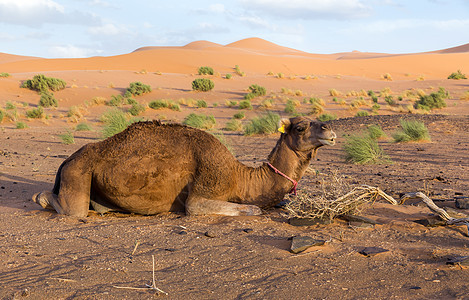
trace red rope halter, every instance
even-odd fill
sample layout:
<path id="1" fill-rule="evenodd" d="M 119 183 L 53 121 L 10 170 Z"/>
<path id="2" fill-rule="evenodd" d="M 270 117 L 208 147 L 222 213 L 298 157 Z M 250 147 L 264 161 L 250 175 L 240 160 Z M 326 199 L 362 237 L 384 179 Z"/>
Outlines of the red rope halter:
<path id="1" fill-rule="evenodd" d="M 272 163 L 267 162 L 267 164 L 275 173 L 280 175 L 287 179 L 291 182 L 292 182 L 293 186 L 290 192 L 290 194 L 294 194 L 295 196 L 297 195 L 297 191 L 296 191 L 298 183 L 298 182 L 288 176 L 280 171 L 271 164 Z"/>

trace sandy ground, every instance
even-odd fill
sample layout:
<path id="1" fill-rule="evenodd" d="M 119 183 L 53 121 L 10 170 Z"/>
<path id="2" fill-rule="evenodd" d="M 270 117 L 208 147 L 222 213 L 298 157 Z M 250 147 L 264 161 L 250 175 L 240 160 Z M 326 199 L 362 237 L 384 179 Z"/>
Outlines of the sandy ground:
<path id="1" fill-rule="evenodd" d="M 42 209 L 29 199 L 33 193 L 52 188 L 56 170 L 62 161 L 84 144 L 100 140 L 102 124 L 98 117 L 110 107 L 85 105 L 94 97 L 109 97 L 123 92 L 130 82 L 140 81 L 154 87 L 150 94 L 135 98 L 143 104 L 161 98 L 174 100 L 203 99 L 208 102 L 208 108 L 195 108 L 181 103 L 181 112 L 149 109 L 141 115 L 145 118 L 179 122 L 192 111 L 216 116 L 218 131 L 239 109 L 226 106 L 225 101 L 240 101 L 251 83 L 267 87 L 268 96 L 253 101 L 254 109 L 246 112 L 246 120 L 263 113 L 260 104 L 264 99 L 274 99 L 272 111 L 288 116 L 283 112 L 287 97 L 300 101 L 299 112 L 307 113 L 310 107 L 301 100 L 311 96 L 324 98 L 326 111 L 342 118 L 331 123 L 339 136 L 337 146 L 321 149 L 309 172 L 299 183 L 300 190 L 316 186 L 323 173 L 338 171 L 352 183 L 377 186 L 396 199 L 404 192 L 425 191 L 440 206 L 453 208 L 456 197 L 469 197 L 469 101 L 459 99 L 469 88 L 468 80 L 446 80 L 447 76 L 458 69 L 469 70 L 469 54 L 451 51 L 397 56 L 380 54 L 348 53 L 325 56 L 304 53 L 255 39 L 223 46 L 207 42 L 197 42 L 181 48 L 147 48 L 119 57 L 73 60 L 48 60 L 0 54 L 0 72 L 10 72 L 10 78 L 0 78 L 0 107 L 6 110 L 8 101 L 16 106 L 16 120 L 4 119 L 0 126 L 0 299 L 149 299 L 158 296 L 170 299 L 295 299 L 469 299 L 469 271 L 466 266 L 445 264 L 450 258 L 469 255 L 469 239 L 466 226 L 425 227 L 413 221 L 431 216 L 429 209 L 414 200 L 398 207 L 378 201 L 362 214 L 381 223 L 370 228 L 357 228 L 340 219 L 331 224 L 300 227 L 290 225 L 283 209 L 273 209 L 258 217 L 190 217 L 175 213 L 152 216 L 109 214 L 102 216 L 92 213 L 86 218 L 67 217 Z M 343 156 L 344 135 L 363 130 L 369 124 L 380 124 L 389 137 L 398 127 L 400 118 L 422 119 L 429 129 L 432 141 L 427 143 L 394 144 L 390 138 L 380 140 L 380 145 L 392 160 L 392 164 L 359 166 L 345 163 Z M 405 98 L 391 108 L 380 98 L 379 116 L 353 118 L 356 112 L 348 106 L 355 96 L 345 96 L 349 91 L 372 90 L 377 92 L 389 87 L 396 98 L 407 90 L 434 92 L 441 86 L 450 91 L 447 108 L 425 115 L 402 112 L 414 100 Z M 60 107 L 46 109 L 47 120 L 28 120 L 23 114 L 38 104 L 39 96 L 34 92 L 19 88 L 20 82 L 39 73 L 64 79 L 67 83 L 67 89 L 55 93 Z M 279 135 L 246 137 L 240 133 L 223 131 L 236 156 L 241 162 L 254 166 L 264 162 Z M 215 82 L 215 89 L 207 93 L 192 92 L 190 87 L 198 66 L 209 65 L 222 74 L 232 72 L 236 63 L 248 74 L 244 77 L 234 76 L 229 81 L 217 75 L 209 77 Z M 59 136 L 78 124 L 66 114 L 73 105 L 85 108 L 80 122 L 85 121 L 95 130 L 75 132 L 75 144 L 65 146 Z M 300 254 L 292 254 L 289 250 L 293 236 L 307 236 L 328 241 L 325 245 L 311 248 Z M 366 247 L 379 247 L 390 251 L 369 258 L 360 253 Z M 329 94 L 330 89 L 340 90 L 347 105 L 334 102 Z M 156 286 L 169 295 L 143 288 L 153 283 L 152 257 L 155 261 L 154 277 Z M 284 80 L 266 74 L 270 71 L 286 73 Z M 385 81 L 379 77 L 387 72 L 393 76 L 393 81 Z M 28 129 L 15 129 L 18 121 L 27 123 Z M 370 106 L 362 106 L 361 110 L 371 111 Z M 456 210 L 468 214 L 469 210 Z"/>

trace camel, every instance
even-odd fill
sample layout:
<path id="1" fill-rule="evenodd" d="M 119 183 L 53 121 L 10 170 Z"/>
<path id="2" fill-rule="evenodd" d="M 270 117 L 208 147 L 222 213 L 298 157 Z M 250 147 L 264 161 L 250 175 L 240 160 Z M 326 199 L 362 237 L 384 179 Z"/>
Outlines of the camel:
<path id="1" fill-rule="evenodd" d="M 81 217 L 87 217 L 90 206 L 100 213 L 115 211 L 149 215 L 173 211 L 185 211 L 189 215 L 203 215 L 214 214 L 232 216 L 261 214 L 262 210 L 273 206 L 281 201 L 287 193 L 296 188 L 297 181 L 302 177 L 310 162 L 320 147 L 335 144 L 336 135 L 328 124 L 305 117 L 296 117 L 281 120 L 280 127 L 281 135 L 265 163 L 258 167 L 249 167 L 239 162 L 218 139 L 209 133 L 179 124 L 162 124 L 158 121 L 149 121 L 135 123 L 122 132 L 102 141 L 85 145 L 74 153 L 62 163 L 58 169 L 53 189 L 35 194 L 32 200 L 45 208 L 54 210 L 60 214 Z"/>

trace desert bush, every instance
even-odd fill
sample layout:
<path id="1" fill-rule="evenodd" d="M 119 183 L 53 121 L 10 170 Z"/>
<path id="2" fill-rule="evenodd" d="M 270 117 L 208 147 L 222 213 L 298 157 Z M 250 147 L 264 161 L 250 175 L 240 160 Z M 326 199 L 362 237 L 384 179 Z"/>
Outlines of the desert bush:
<path id="1" fill-rule="evenodd" d="M 29 118 L 34 118 L 39 119 L 45 117 L 43 108 L 40 105 L 39 107 L 31 109 L 26 111 L 26 116 Z"/>
<path id="2" fill-rule="evenodd" d="M 74 136 L 72 131 L 67 131 L 67 132 L 59 136 L 61 139 L 63 144 L 70 145 L 75 143 Z"/>
<path id="3" fill-rule="evenodd" d="M 121 95 L 112 95 L 111 98 L 106 104 L 110 106 L 114 106 L 119 107 L 123 105 L 125 101 L 123 96 Z"/>
<path id="4" fill-rule="evenodd" d="M 207 108 L 208 106 L 205 100 L 197 100 L 196 104 L 198 108 Z"/>
<path id="5" fill-rule="evenodd" d="M 461 79 L 467 79 L 466 75 L 461 72 L 463 71 L 459 70 L 456 72 L 451 73 L 448 77 L 448 79 L 460 80 Z"/>
<path id="6" fill-rule="evenodd" d="M 286 76 L 282 73 L 280 72 L 278 73 L 277 73 L 276 77 L 280 79 L 282 79 Z"/>
<path id="7" fill-rule="evenodd" d="M 304 103 L 309 104 L 314 104 L 316 103 L 322 105 L 320 106 L 324 106 L 325 104 L 324 100 L 322 98 L 312 97 L 308 97 L 310 98 L 305 98 L 303 101 Z"/>
<path id="8" fill-rule="evenodd" d="M 99 96 L 92 98 L 90 102 L 88 104 L 89 106 L 102 105 L 106 104 L 106 99 L 104 97 L 100 97 Z"/>
<path id="9" fill-rule="evenodd" d="M 372 96 L 371 97 L 373 103 L 377 103 L 378 101 L 378 97 L 374 95 Z"/>
<path id="10" fill-rule="evenodd" d="M 257 96 L 262 96 L 266 95 L 266 91 L 265 87 L 260 86 L 256 84 L 252 84 L 254 85 L 249 86 L 250 93 L 251 93 Z"/>
<path id="11" fill-rule="evenodd" d="M 137 116 L 146 110 L 146 109 L 145 105 L 138 103 L 133 103 L 131 107 L 130 107 L 128 112 L 133 116 Z"/>
<path id="12" fill-rule="evenodd" d="M 243 112 L 239 112 L 233 115 L 234 120 L 235 119 L 244 119 L 245 117 L 245 113 Z"/>
<path id="13" fill-rule="evenodd" d="M 152 101 L 147 105 L 151 108 L 156 110 L 164 108 L 168 108 L 168 101 L 163 99 L 159 99 L 157 100 Z"/>
<path id="14" fill-rule="evenodd" d="M 124 102 L 129 105 L 138 104 L 138 101 L 136 99 L 132 98 L 126 98 Z"/>
<path id="15" fill-rule="evenodd" d="M 347 137 L 345 143 L 343 147 L 345 152 L 345 161 L 356 164 L 378 164 L 390 162 L 389 157 L 385 154 L 376 141 L 368 135 L 352 135 Z"/>
<path id="16" fill-rule="evenodd" d="M 0 78 L 5 78 L 11 76 L 9 73 L 3 72 L 1 73 L 0 74 Z"/>
<path id="17" fill-rule="evenodd" d="M 325 113 L 321 114 L 317 117 L 317 119 L 318 121 L 325 122 L 333 120 L 336 120 L 337 118 L 338 117 L 334 114 Z"/>
<path id="18" fill-rule="evenodd" d="M 395 105 L 395 101 L 393 96 L 391 95 L 386 95 L 384 99 L 386 103 L 392 106 L 393 105 Z"/>
<path id="19" fill-rule="evenodd" d="M 401 129 L 395 132 L 393 135 L 394 142 L 398 143 L 399 142 L 405 142 L 416 141 L 414 142 L 423 141 L 430 141 L 430 136 L 427 128 L 424 123 L 417 120 L 405 120 L 401 119 L 400 121 Z"/>
<path id="20" fill-rule="evenodd" d="M 261 102 L 260 107 L 264 108 L 265 109 L 271 108 L 272 107 L 274 103 L 274 99 L 266 99 Z"/>
<path id="21" fill-rule="evenodd" d="M 0 124 L 2 122 L 6 114 L 1 108 L 0 111 Z"/>
<path id="22" fill-rule="evenodd" d="M 444 88 L 440 87 L 438 92 L 427 95 L 419 96 L 419 100 L 414 103 L 414 107 L 417 109 L 430 110 L 438 108 L 442 108 L 447 106 L 445 99 L 449 97 L 449 94 Z"/>
<path id="23" fill-rule="evenodd" d="M 392 94 L 392 90 L 388 87 L 383 88 L 380 92 L 380 96 L 382 97 L 385 97 L 390 95 Z"/>
<path id="24" fill-rule="evenodd" d="M 8 101 L 5 106 L 6 111 L 7 110 L 11 110 L 16 109 L 16 105 L 9 101 Z"/>
<path id="25" fill-rule="evenodd" d="M 227 79 L 231 79 L 232 77 L 232 75 L 228 73 L 228 74 L 225 75 L 226 80 Z"/>
<path id="26" fill-rule="evenodd" d="M 319 115 L 323 113 L 324 111 L 324 107 L 318 103 L 314 103 L 311 108 L 311 110 L 309 114 L 314 115 Z"/>
<path id="27" fill-rule="evenodd" d="M 232 100 L 231 101 L 227 100 L 226 99 L 225 104 L 226 106 L 231 108 L 232 107 L 238 106 L 239 105 L 238 101 Z"/>
<path id="28" fill-rule="evenodd" d="M 241 70 L 239 66 L 237 65 L 235 65 L 235 73 L 240 76 L 243 77 L 247 75 L 242 71 Z"/>
<path id="29" fill-rule="evenodd" d="M 252 110 L 253 108 L 250 100 L 244 100 L 239 102 L 239 109 L 243 109 Z"/>
<path id="30" fill-rule="evenodd" d="M 203 129 L 210 129 L 216 126 L 216 121 L 213 115 L 206 115 L 191 113 L 184 119 L 183 124 L 196 128 Z"/>
<path id="31" fill-rule="evenodd" d="M 105 125 L 102 130 L 103 137 L 106 138 L 110 137 L 125 130 L 128 126 L 134 122 L 138 121 L 137 119 L 133 119 L 129 120 L 128 116 L 121 110 L 117 108 L 113 108 L 105 112 L 101 115 L 100 119 Z"/>
<path id="32" fill-rule="evenodd" d="M 197 78 L 199 79 L 195 79 L 192 83 L 192 88 L 193 90 L 206 92 L 211 90 L 214 88 L 214 84 L 212 80 L 205 78 Z"/>
<path id="33" fill-rule="evenodd" d="M 206 66 L 204 67 L 199 67 L 198 72 L 199 75 L 213 75 L 214 73 L 214 72 L 213 68 Z"/>
<path id="34" fill-rule="evenodd" d="M 138 96 L 146 93 L 150 93 L 152 90 L 151 86 L 149 85 L 144 84 L 140 82 L 132 82 L 133 83 L 130 83 L 128 88 L 127 88 L 125 94 L 124 92 L 124 97 L 129 98 L 133 96 Z"/>
<path id="35" fill-rule="evenodd" d="M 271 134 L 277 132 L 278 126 L 280 119 L 280 115 L 271 112 L 267 112 L 264 116 L 254 118 L 245 126 L 244 131 L 244 135 L 263 134 Z"/>
<path id="36" fill-rule="evenodd" d="M 330 89 L 329 92 L 330 96 L 335 97 L 337 97 L 341 95 L 342 93 L 338 91 L 335 89 Z"/>
<path id="37" fill-rule="evenodd" d="M 16 129 L 24 129 L 28 128 L 27 124 L 23 122 L 17 122 L 16 125 Z"/>
<path id="38" fill-rule="evenodd" d="M 388 73 L 386 73 L 382 75 L 381 78 L 385 80 L 391 81 L 393 80 L 391 75 Z"/>
<path id="39" fill-rule="evenodd" d="M 52 93 L 47 90 L 41 92 L 40 100 L 38 105 L 46 108 L 49 107 L 56 107 L 58 106 L 58 102 L 57 100 Z"/>
<path id="40" fill-rule="evenodd" d="M 233 118 L 226 123 L 225 130 L 230 131 L 241 131 L 243 130 L 243 126 L 242 123 L 239 119 Z"/>
<path id="41" fill-rule="evenodd" d="M 367 111 L 359 110 L 361 111 L 357 111 L 357 114 L 356 112 L 355 117 L 360 117 L 369 116 L 369 113 Z"/>
<path id="42" fill-rule="evenodd" d="M 75 128 L 76 131 L 91 131 L 92 129 L 90 125 L 86 123 L 82 122 L 84 123 L 79 123 Z"/>
<path id="43" fill-rule="evenodd" d="M 33 77 L 33 79 L 26 80 L 21 86 L 22 88 L 26 88 L 40 92 L 53 91 L 58 91 L 64 89 L 66 86 L 66 82 L 60 79 L 47 77 L 46 76 L 42 74 L 38 74 Z"/>
<path id="44" fill-rule="evenodd" d="M 367 127 L 368 135 L 373 139 L 378 139 L 386 136 L 386 135 L 382 129 L 379 125 L 371 125 Z"/>
<path id="45" fill-rule="evenodd" d="M 84 108 L 83 108 L 76 106 L 71 106 L 67 114 L 67 117 L 72 118 L 76 121 L 77 121 L 82 118 L 83 118 L 84 115 L 82 114 L 85 112 Z"/>
<path id="46" fill-rule="evenodd" d="M 288 99 L 285 106 L 284 112 L 289 113 L 287 114 L 292 114 L 296 113 L 296 105 L 294 100 L 290 99 Z"/>

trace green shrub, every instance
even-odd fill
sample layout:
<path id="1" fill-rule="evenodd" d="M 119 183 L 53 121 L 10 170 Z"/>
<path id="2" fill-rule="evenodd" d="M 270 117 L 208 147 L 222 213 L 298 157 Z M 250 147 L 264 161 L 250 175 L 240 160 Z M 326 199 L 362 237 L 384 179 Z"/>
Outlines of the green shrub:
<path id="1" fill-rule="evenodd" d="M 205 66 L 206 67 L 199 67 L 198 72 L 199 75 L 213 75 L 214 73 L 214 72 L 213 68 Z"/>
<path id="2" fill-rule="evenodd" d="M 245 113 L 243 112 L 239 112 L 233 115 L 234 120 L 235 119 L 244 119 L 245 117 Z"/>
<path id="3" fill-rule="evenodd" d="M 215 127 L 216 123 L 214 116 L 210 115 L 206 115 L 191 113 L 184 119 L 183 124 L 196 128 L 203 129 L 210 129 L 214 127 Z"/>
<path id="4" fill-rule="evenodd" d="M 237 65 L 235 65 L 235 73 L 240 76 L 243 77 L 247 75 L 242 71 L 241 70 L 239 66 Z"/>
<path id="5" fill-rule="evenodd" d="M 5 116 L 5 112 L 4 111 L 0 109 L 0 124 L 2 122 Z"/>
<path id="6" fill-rule="evenodd" d="M 378 139 L 385 136 L 385 134 L 381 127 L 378 125 L 371 125 L 367 128 L 368 131 L 368 135 L 373 139 Z"/>
<path id="7" fill-rule="evenodd" d="M 371 97 L 372 97 L 376 95 L 374 91 L 373 90 L 369 90 L 368 92 L 367 90 L 367 95 Z"/>
<path id="8" fill-rule="evenodd" d="M 296 106 L 294 101 L 290 99 L 288 99 L 285 106 L 284 112 L 289 113 L 287 114 L 292 114 L 296 113 Z"/>
<path id="9" fill-rule="evenodd" d="M 181 111 L 180 105 L 179 104 L 174 102 L 175 101 L 168 101 L 168 108 L 174 111 Z"/>
<path id="10" fill-rule="evenodd" d="M 394 142 L 400 142 L 421 141 L 430 141 L 430 136 L 428 130 L 423 122 L 415 120 L 407 120 L 400 119 L 401 130 L 396 131 L 393 135 Z"/>
<path id="11" fill-rule="evenodd" d="M 131 82 L 124 95 L 124 97 L 129 98 L 130 98 L 133 96 L 138 96 L 146 93 L 150 93 L 152 90 L 150 85 L 146 85 L 140 82 Z"/>
<path id="12" fill-rule="evenodd" d="M 29 110 L 26 111 L 26 116 L 29 118 L 34 118 L 39 119 L 44 117 L 44 111 L 42 107 L 40 105 L 39 107 Z"/>
<path id="13" fill-rule="evenodd" d="M 418 109 L 429 110 L 431 110 L 437 108 L 442 108 L 447 106 L 445 99 L 449 98 L 449 94 L 444 88 L 440 87 L 438 92 L 435 93 L 431 93 L 430 95 L 420 95 L 418 100 L 415 102 L 414 107 Z"/>
<path id="14" fill-rule="evenodd" d="M 61 137 L 62 143 L 68 145 L 73 144 L 75 143 L 74 136 L 72 131 L 67 131 L 67 132 L 59 136 Z"/>
<path id="15" fill-rule="evenodd" d="M 146 109 L 145 105 L 138 103 L 134 103 L 129 110 L 129 113 L 133 116 L 137 116 L 146 110 Z"/>
<path id="16" fill-rule="evenodd" d="M 110 106 L 120 107 L 121 106 L 124 104 L 124 97 L 121 95 L 112 95 L 111 98 L 106 104 Z"/>
<path id="17" fill-rule="evenodd" d="M 212 135 L 218 140 L 227 148 L 230 153 L 234 155 L 235 154 L 232 147 L 228 141 L 226 140 L 225 136 L 222 132 L 216 131 L 218 132 L 213 132 Z"/>
<path id="18" fill-rule="evenodd" d="M 244 100 L 239 102 L 239 109 L 245 109 L 252 110 L 253 108 L 250 100 Z"/>
<path id="19" fill-rule="evenodd" d="M 40 96 L 39 106 L 46 107 L 44 108 L 51 107 L 56 107 L 58 106 L 58 102 L 51 92 L 50 92 L 46 90 L 41 92 L 41 98 Z"/>
<path id="20" fill-rule="evenodd" d="M 138 104 L 138 101 L 133 98 L 128 98 L 125 100 L 126 104 L 130 105 L 137 104 Z"/>
<path id="21" fill-rule="evenodd" d="M 250 93 L 254 94 L 256 96 L 262 96 L 266 95 L 266 89 L 263 87 L 256 84 L 254 84 L 249 87 Z"/>
<path id="22" fill-rule="evenodd" d="M 230 119 L 226 124 L 225 130 L 230 131 L 241 131 L 243 128 L 242 122 L 238 119 L 232 118 L 234 119 Z"/>
<path id="23" fill-rule="evenodd" d="M 369 116 L 369 113 L 366 111 L 361 110 L 357 112 L 355 116 L 356 117 L 360 117 Z"/>
<path id="24" fill-rule="evenodd" d="M 11 76 L 9 73 L 3 72 L 1 74 L 0 72 L 0 76 L 1 78 L 5 78 Z"/>
<path id="25" fill-rule="evenodd" d="M 345 161 L 356 164 L 377 164 L 386 163 L 390 162 L 389 157 L 385 154 L 376 141 L 376 140 L 367 135 L 366 136 L 352 135 L 347 137 L 345 143 L 343 147 L 345 151 Z"/>
<path id="26" fill-rule="evenodd" d="M 11 102 L 7 102 L 5 108 L 7 110 L 12 110 L 16 109 L 16 106 Z"/>
<path id="27" fill-rule="evenodd" d="M 199 79 L 195 79 L 192 83 L 192 88 L 193 90 L 206 92 L 211 90 L 214 88 L 214 84 L 212 80 L 205 78 L 197 78 Z"/>
<path id="28" fill-rule="evenodd" d="M 162 99 L 158 99 L 158 100 L 151 101 L 148 105 L 151 109 L 155 109 L 156 110 L 166 108 L 168 108 L 169 104 L 167 100 Z"/>
<path id="29" fill-rule="evenodd" d="M 311 108 L 311 110 L 309 114 L 314 115 L 319 115 L 323 113 L 324 111 L 324 107 L 318 103 L 314 103 Z"/>
<path id="30" fill-rule="evenodd" d="M 374 96 L 371 96 L 371 98 L 373 102 L 374 103 L 378 103 L 378 97 L 376 95 L 372 95 Z"/>
<path id="31" fill-rule="evenodd" d="M 249 94 L 244 95 L 244 99 L 247 100 L 251 100 L 255 98 L 256 96 L 256 95 L 252 93 L 247 93 Z"/>
<path id="32" fill-rule="evenodd" d="M 333 120 L 336 120 L 337 118 L 338 117 L 334 114 L 322 113 L 324 114 L 319 115 L 317 118 L 318 121 L 325 122 Z"/>
<path id="33" fill-rule="evenodd" d="M 134 119 L 135 120 L 129 120 L 128 116 L 121 110 L 117 108 L 113 108 L 105 112 L 101 115 L 100 119 L 105 125 L 102 130 L 102 135 L 106 138 L 110 137 L 125 130 L 129 125 L 138 120 Z"/>
<path id="34" fill-rule="evenodd" d="M 196 104 L 198 108 L 207 108 L 208 106 L 205 100 L 197 100 Z"/>
<path id="35" fill-rule="evenodd" d="M 280 115 L 271 112 L 267 112 L 264 116 L 255 118 L 250 121 L 245 127 L 244 132 L 245 135 L 262 134 L 272 134 L 276 132 L 278 128 L 278 126 L 280 119 Z"/>
<path id="36" fill-rule="evenodd" d="M 90 125 L 86 123 L 80 123 L 76 126 L 75 130 L 78 131 L 91 131 L 92 129 Z"/>
<path id="37" fill-rule="evenodd" d="M 27 124 L 23 122 L 17 122 L 16 125 L 16 129 L 24 129 L 28 128 Z"/>
<path id="38" fill-rule="evenodd" d="M 461 79 L 467 79 L 466 75 L 461 72 L 461 70 L 459 70 L 456 72 L 451 73 L 448 77 L 448 79 L 460 80 Z"/>
<path id="39" fill-rule="evenodd" d="M 238 101 L 232 100 L 230 101 L 226 100 L 226 106 L 229 107 L 233 107 L 238 106 Z"/>
<path id="40" fill-rule="evenodd" d="M 384 99 L 387 104 L 391 105 L 395 105 L 395 103 L 394 99 L 392 95 L 386 95 Z"/>
<path id="41" fill-rule="evenodd" d="M 225 75 L 226 80 L 227 79 L 231 79 L 232 77 L 232 75 L 228 73 L 228 74 Z"/>
<path id="42" fill-rule="evenodd" d="M 60 79 L 54 78 L 49 78 L 42 74 L 38 74 L 33 77 L 33 79 L 27 80 L 21 85 L 22 88 L 26 88 L 40 92 L 51 91 L 58 91 L 64 89 L 66 86 L 66 82 Z"/>

